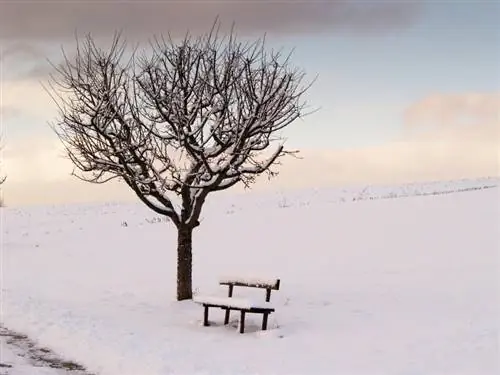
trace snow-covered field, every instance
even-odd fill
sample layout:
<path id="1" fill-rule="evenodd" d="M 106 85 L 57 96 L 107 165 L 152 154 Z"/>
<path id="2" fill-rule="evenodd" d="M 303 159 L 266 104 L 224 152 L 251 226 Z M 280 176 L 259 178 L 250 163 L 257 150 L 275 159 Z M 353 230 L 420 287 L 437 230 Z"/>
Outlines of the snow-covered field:
<path id="1" fill-rule="evenodd" d="M 227 290 L 216 284 L 220 275 L 280 277 L 282 288 L 271 295 L 277 312 L 270 316 L 268 332 L 260 332 L 261 315 L 247 316 L 247 334 L 237 333 L 237 314 L 233 314 L 230 326 L 223 326 L 223 311 L 211 310 L 210 319 L 215 325 L 202 327 L 203 308 L 191 301 L 175 302 L 175 230 L 142 205 L 126 204 L 44 207 L 2 209 L 2 323 L 10 329 L 23 332 L 42 345 L 100 375 L 234 374 L 435 375 L 495 375 L 500 373 L 499 354 L 500 310 L 499 297 L 500 199 L 498 178 L 401 186 L 337 189 L 211 197 L 203 213 L 203 220 L 194 237 L 194 285 L 198 294 L 224 296 Z M 264 299 L 264 292 L 235 289 L 235 297 L 247 296 Z"/>

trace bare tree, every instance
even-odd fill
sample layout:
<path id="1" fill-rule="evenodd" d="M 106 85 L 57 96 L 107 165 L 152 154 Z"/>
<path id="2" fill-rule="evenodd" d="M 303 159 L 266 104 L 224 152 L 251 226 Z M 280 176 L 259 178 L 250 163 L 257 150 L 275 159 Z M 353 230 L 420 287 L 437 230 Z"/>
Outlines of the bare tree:
<path id="1" fill-rule="evenodd" d="M 150 209 L 169 218 L 178 229 L 177 262 L 177 300 L 192 299 L 192 232 L 199 224 L 200 212 L 209 193 L 227 189 L 239 183 L 250 186 L 258 175 L 266 173 L 271 177 L 277 173 L 273 168 L 282 156 L 293 153 L 284 149 L 280 131 L 305 114 L 305 103 L 301 97 L 311 85 L 303 83 L 305 75 L 301 70 L 290 67 L 290 55 L 283 55 L 281 51 L 266 51 L 264 37 L 251 43 L 238 41 L 233 30 L 228 35 L 221 35 L 217 21 L 209 33 L 199 37 L 188 35 L 177 43 L 170 37 L 155 37 L 146 50 L 139 54 L 136 49 L 131 53 L 122 37 L 116 34 L 108 51 L 98 47 L 90 34 L 81 42 L 77 39 L 77 54 L 70 59 L 64 52 L 64 63 L 54 68 L 49 90 L 59 109 L 59 114 L 52 126 L 64 144 L 79 178 L 92 183 L 103 183 L 116 178 L 123 180 Z"/>

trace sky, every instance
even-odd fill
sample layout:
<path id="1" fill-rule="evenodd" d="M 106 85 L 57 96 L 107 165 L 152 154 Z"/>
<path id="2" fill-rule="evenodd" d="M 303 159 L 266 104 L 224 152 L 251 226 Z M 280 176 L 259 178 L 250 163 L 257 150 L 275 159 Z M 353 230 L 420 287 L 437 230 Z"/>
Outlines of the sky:
<path id="1" fill-rule="evenodd" d="M 69 52 L 75 45 L 75 36 L 90 32 L 101 42 L 120 29 L 130 42 L 144 42 L 154 34 L 171 32 L 175 36 L 189 31 L 194 34 L 207 31 L 217 15 L 224 26 L 234 22 L 241 38 L 256 38 L 266 33 L 269 47 L 294 48 L 293 64 L 304 69 L 310 78 L 318 77 L 305 98 L 317 111 L 287 128 L 287 146 L 301 151 L 301 159 L 284 159 L 279 177 L 269 181 L 265 178 L 258 181 L 253 190 L 268 190 L 360 184 L 380 184 L 493 176 L 499 176 L 500 128 L 500 2 L 491 0 L 451 1 L 258 1 L 72 1 L 2 1 L 0 5 L 0 116 L 3 148 L 0 169 L 9 177 L 2 188 L 3 198 L 7 205 L 50 204 L 91 201 L 136 199 L 124 184 L 93 185 L 81 182 L 71 175 L 72 168 L 57 137 L 48 125 L 56 116 L 55 106 L 43 88 L 52 69 L 46 59 L 56 62 L 62 60 L 61 45 Z"/>

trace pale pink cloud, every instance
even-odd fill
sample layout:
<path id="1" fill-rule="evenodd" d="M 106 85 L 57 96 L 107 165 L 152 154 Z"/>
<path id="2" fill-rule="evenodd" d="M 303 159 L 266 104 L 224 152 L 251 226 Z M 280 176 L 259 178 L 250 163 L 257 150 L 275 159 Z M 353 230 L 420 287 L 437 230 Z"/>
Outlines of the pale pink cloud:
<path id="1" fill-rule="evenodd" d="M 376 147 L 346 150 L 303 150 L 303 160 L 290 160 L 283 165 L 279 179 L 268 185 L 268 188 L 282 187 L 349 184 L 354 183 L 396 183 L 416 181 L 500 176 L 500 93 L 465 93 L 463 94 L 432 94 L 415 103 L 407 109 L 403 125 L 404 133 L 392 142 Z"/>
<path id="2" fill-rule="evenodd" d="M 494 123 L 498 124 L 500 116 L 500 93 L 472 93 L 462 94 L 433 94 L 424 98 L 410 107 L 405 114 L 405 128 L 408 130 L 416 130 L 429 127 L 438 128 L 455 128 L 465 125 L 483 127 Z"/>

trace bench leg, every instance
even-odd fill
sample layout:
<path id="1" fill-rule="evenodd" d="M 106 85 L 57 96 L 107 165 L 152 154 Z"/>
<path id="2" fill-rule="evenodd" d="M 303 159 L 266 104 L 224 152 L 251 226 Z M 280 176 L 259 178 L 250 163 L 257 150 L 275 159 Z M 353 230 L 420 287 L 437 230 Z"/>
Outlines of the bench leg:
<path id="1" fill-rule="evenodd" d="M 241 311 L 240 323 L 239 326 L 240 334 L 244 333 L 245 325 L 245 311 Z"/>
<path id="2" fill-rule="evenodd" d="M 262 330 L 267 330 L 268 317 L 269 313 L 263 313 Z"/>
<path id="3" fill-rule="evenodd" d="M 205 326 L 209 326 L 208 318 L 208 314 L 209 308 L 208 306 L 204 306 L 204 316 L 203 325 Z"/>
<path id="4" fill-rule="evenodd" d="M 226 326 L 229 322 L 230 314 L 230 309 L 225 309 L 225 316 L 224 323 Z"/>

